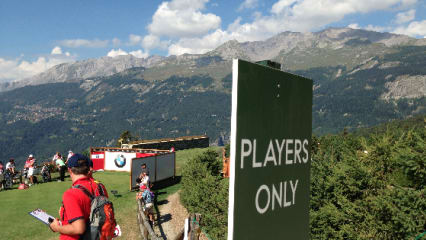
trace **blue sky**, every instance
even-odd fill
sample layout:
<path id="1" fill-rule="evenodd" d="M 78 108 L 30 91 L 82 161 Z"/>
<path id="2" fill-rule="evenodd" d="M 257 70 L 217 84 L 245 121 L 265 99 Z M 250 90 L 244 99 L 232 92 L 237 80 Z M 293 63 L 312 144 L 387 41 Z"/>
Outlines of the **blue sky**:
<path id="1" fill-rule="evenodd" d="M 314 32 L 330 27 L 350 27 L 385 32 L 392 32 L 422 38 L 426 36 L 426 0 L 247 0 L 170 0 L 166 1 L 156 0 L 128 0 L 124 1 L 108 0 L 39 0 L 35 1 L 13 0 L 0 0 L 0 82 L 17 80 L 34 75 L 60 63 L 99 57 L 131 54 L 137 57 L 147 57 L 154 54 L 167 56 L 173 54 L 177 55 L 185 53 L 204 53 L 229 40 L 248 41 L 263 40 L 283 31 Z"/>

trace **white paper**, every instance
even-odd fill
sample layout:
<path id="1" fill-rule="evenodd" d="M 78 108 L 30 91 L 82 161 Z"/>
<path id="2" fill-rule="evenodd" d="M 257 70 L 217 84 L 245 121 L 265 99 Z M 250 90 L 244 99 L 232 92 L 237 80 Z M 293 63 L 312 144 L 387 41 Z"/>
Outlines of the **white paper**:
<path id="1" fill-rule="evenodd" d="M 120 226 L 117 224 L 114 232 L 114 239 L 116 237 L 120 237 L 122 234 Z"/>
<path id="2" fill-rule="evenodd" d="M 54 219 L 55 219 L 54 217 L 48 214 L 44 211 L 40 209 L 37 209 L 28 213 L 37 219 L 48 225 L 50 224 L 49 222 L 49 218 Z"/>

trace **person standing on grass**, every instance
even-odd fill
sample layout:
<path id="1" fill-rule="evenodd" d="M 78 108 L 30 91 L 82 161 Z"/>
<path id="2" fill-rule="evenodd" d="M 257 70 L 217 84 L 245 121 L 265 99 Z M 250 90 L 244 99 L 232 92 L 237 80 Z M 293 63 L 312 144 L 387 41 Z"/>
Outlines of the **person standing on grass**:
<path id="1" fill-rule="evenodd" d="M 56 219 L 49 225 L 52 231 L 60 233 L 60 240 L 78 240 L 85 233 L 91 210 L 91 200 L 81 189 L 75 188 L 70 188 L 63 194 L 62 201 L 62 205 L 59 210 L 60 220 Z M 104 194 L 107 198 L 108 196 L 106 189 L 96 183 L 93 178 L 89 177 L 91 162 L 89 158 L 81 154 L 75 153 L 67 162 L 68 171 L 72 181 L 72 186 L 75 187 L 78 185 L 85 188 L 90 194 L 97 196 L 100 194 Z"/>
<path id="2" fill-rule="evenodd" d="M 142 184 L 146 184 L 147 186 L 151 188 L 152 186 L 151 182 L 150 181 L 149 174 L 149 170 L 144 162 L 141 166 L 141 172 L 139 176 L 139 180 L 140 178 L 142 182 Z"/>
<path id="3" fill-rule="evenodd" d="M 33 155 L 34 154 L 30 154 L 27 160 L 26 166 L 28 167 L 28 175 L 30 182 L 29 186 L 32 186 L 34 183 L 34 171 L 35 163 L 35 159 Z"/>
<path id="4" fill-rule="evenodd" d="M 9 171 L 10 173 L 15 174 L 15 165 L 13 157 L 12 159 L 11 157 L 9 161 L 6 165 L 6 167 L 5 171 Z"/>
<path id="5" fill-rule="evenodd" d="M 74 154 L 71 150 L 69 150 L 66 162 L 65 163 L 69 162 L 68 161 Z"/>
<path id="6" fill-rule="evenodd" d="M 149 176 L 149 170 L 144 162 L 141 166 L 141 172 L 139 178 L 141 179 L 145 176 L 143 175 L 144 173 Z"/>
<path id="7" fill-rule="evenodd" d="M 60 175 L 58 182 L 64 181 L 66 168 L 65 164 L 60 153 L 58 152 L 57 152 L 53 159 L 54 163 L 57 167 L 59 171 Z"/>
<path id="8" fill-rule="evenodd" d="M 4 168 L 3 163 L 4 162 L 0 161 L 0 190 L 4 189 L 3 188 L 4 174 L 3 174 L 4 172 Z"/>
<path id="9" fill-rule="evenodd" d="M 56 160 L 59 158 L 61 158 L 61 154 L 58 152 L 56 152 L 52 159 L 52 163 L 55 164 Z"/>
<path id="10" fill-rule="evenodd" d="M 140 183 L 141 184 L 140 188 L 140 192 L 138 193 L 137 194 L 136 198 L 138 199 L 142 199 L 144 203 L 144 209 L 143 207 L 144 214 L 148 216 L 151 223 L 153 224 L 154 222 L 154 214 L 153 210 L 154 206 L 154 195 L 146 184 Z M 140 180 L 137 181 L 140 182 Z"/>

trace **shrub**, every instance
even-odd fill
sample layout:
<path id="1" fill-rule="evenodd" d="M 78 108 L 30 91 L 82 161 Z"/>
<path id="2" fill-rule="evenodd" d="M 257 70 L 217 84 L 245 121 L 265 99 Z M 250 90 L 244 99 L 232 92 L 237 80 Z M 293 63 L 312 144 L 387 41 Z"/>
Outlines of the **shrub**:
<path id="1" fill-rule="evenodd" d="M 224 179 L 220 176 L 221 162 L 216 151 L 208 150 L 203 153 L 191 159 L 184 165 L 182 175 L 182 185 L 181 200 L 185 207 L 192 213 L 200 213 L 202 216 L 202 228 L 214 239 L 226 239 L 227 227 L 228 195 L 228 179 Z"/>

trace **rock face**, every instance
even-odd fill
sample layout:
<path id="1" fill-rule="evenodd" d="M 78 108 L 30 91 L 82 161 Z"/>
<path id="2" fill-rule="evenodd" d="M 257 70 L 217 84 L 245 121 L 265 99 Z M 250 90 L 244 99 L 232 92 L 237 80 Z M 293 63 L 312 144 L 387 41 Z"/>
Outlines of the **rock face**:
<path id="1" fill-rule="evenodd" d="M 208 54 L 219 55 L 225 59 L 229 59 L 237 57 L 254 61 L 276 58 L 280 52 L 284 54 L 296 49 L 301 50 L 312 48 L 322 48 L 337 49 L 342 48 L 346 45 L 357 44 L 361 44 L 382 43 L 388 47 L 406 44 L 426 45 L 425 41 L 416 39 L 403 35 L 393 34 L 346 28 L 332 28 L 314 33 L 283 32 L 264 41 L 259 41 L 239 43 L 234 40 L 225 43 Z"/>
<path id="2" fill-rule="evenodd" d="M 383 93 L 380 98 L 386 100 L 394 99 L 397 100 L 403 98 L 408 98 L 406 99 L 415 98 L 426 97 L 426 76 L 422 75 L 414 76 L 404 75 L 396 78 L 395 81 L 388 82 L 384 85 L 388 90 L 388 92 Z"/>

